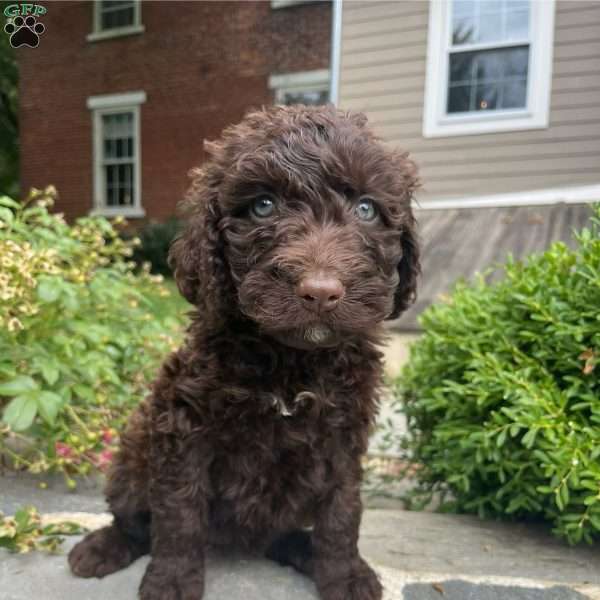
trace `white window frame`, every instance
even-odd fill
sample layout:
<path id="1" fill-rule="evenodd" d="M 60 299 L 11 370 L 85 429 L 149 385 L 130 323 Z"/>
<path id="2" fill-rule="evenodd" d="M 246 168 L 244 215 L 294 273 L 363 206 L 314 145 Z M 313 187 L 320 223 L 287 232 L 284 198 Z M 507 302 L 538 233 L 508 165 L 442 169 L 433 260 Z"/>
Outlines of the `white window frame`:
<path id="1" fill-rule="evenodd" d="M 487 111 L 477 111 L 459 114 L 447 114 L 448 72 L 452 4 L 450 0 L 430 0 L 426 81 L 424 101 L 423 136 L 427 138 L 469 135 L 516 130 L 547 128 L 549 124 L 555 5 L 555 0 L 530 0 L 529 59 L 527 89 L 527 106 L 522 109 L 511 109 Z M 464 46 L 465 51 L 501 47 L 507 47 L 505 43 L 479 43 Z M 522 41 L 514 46 L 522 45 Z"/>
<path id="2" fill-rule="evenodd" d="M 91 214 L 107 216 L 144 217 L 145 213 L 141 201 L 141 142 L 140 107 L 146 100 L 146 94 L 143 90 L 129 93 L 95 96 L 87 98 L 87 107 L 92 113 L 93 151 L 93 177 L 94 205 Z M 122 113 L 129 112 L 133 113 L 134 149 L 134 202 L 132 206 L 123 206 L 117 207 L 107 206 L 106 201 L 102 158 L 103 154 L 102 117 L 108 114 Z"/>
<path id="3" fill-rule="evenodd" d="M 269 88 L 274 91 L 275 101 L 276 104 L 282 104 L 286 93 L 295 93 L 307 91 L 327 91 L 331 96 L 330 79 L 330 73 L 328 69 L 315 70 L 274 75 L 269 76 Z"/>
<path id="4" fill-rule="evenodd" d="M 274 9 L 284 8 L 296 5 L 306 4 L 311 2 L 315 2 L 317 0 L 271 0 L 271 8 Z"/>
<path id="5" fill-rule="evenodd" d="M 94 0 L 93 5 L 93 29 L 92 33 L 88 34 L 86 39 L 89 41 L 95 41 L 136 34 L 143 33 L 145 28 L 141 21 L 141 0 L 134 0 L 134 24 L 123 27 L 107 29 L 101 29 L 101 2 L 98 0 Z"/>

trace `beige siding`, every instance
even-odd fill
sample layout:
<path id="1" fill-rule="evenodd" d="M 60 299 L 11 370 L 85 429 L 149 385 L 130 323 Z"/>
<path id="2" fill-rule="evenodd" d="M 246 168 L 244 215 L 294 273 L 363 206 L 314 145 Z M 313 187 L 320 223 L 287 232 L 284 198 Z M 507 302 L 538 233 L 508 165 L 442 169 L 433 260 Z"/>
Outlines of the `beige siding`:
<path id="1" fill-rule="evenodd" d="M 340 87 L 340 107 L 365 111 L 379 134 L 391 143 L 408 149 L 420 165 L 425 186 L 421 199 L 521 191 L 558 186 L 600 184 L 600 1 L 557 0 L 556 9 L 550 124 L 547 129 L 425 139 L 422 134 L 429 3 L 425 0 L 374 2 L 370 0 L 344 1 Z"/>

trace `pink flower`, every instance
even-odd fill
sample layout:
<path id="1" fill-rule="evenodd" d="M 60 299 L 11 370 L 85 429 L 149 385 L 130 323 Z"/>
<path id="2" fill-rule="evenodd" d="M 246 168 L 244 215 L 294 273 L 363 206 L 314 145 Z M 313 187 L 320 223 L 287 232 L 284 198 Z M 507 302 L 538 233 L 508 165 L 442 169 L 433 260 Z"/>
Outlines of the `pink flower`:
<path id="1" fill-rule="evenodd" d="M 91 457 L 96 467 L 102 471 L 105 471 L 110 465 L 113 459 L 113 451 L 107 449 L 95 454 Z"/>
<path id="2" fill-rule="evenodd" d="M 55 442 L 55 451 L 58 456 L 64 458 L 72 458 L 74 455 L 73 448 L 67 444 L 60 442 Z"/>

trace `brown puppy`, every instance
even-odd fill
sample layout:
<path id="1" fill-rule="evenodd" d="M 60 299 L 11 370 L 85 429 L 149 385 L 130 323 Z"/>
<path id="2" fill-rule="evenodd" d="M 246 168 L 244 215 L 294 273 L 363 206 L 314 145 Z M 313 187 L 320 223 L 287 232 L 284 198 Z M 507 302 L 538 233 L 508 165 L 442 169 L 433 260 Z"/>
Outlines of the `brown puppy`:
<path id="1" fill-rule="evenodd" d="M 75 575 L 101 577 L 124 567 L 146 552 L 153 556 L 140 587 L 141 600 L 198 600 L 203 594 L 205 549 L 211 545 L 237 545 L 293 566 L 313 577 L 323 600 L 378 600 L 382 589 L 374 572 L 359 555 L 357 544 L 361 514 L 361 460 L 376 412 L 381 379 L 380 322 L 397 315 L 413 300 L 419 267 L 410 200 L 417 183 L 415 166 L 405 155 L 384 147 L 367 128 L 364 116 L 343 114 L 330 107 L 297 107 L 267 109 L 249 114 L 240 124 L 226 130 L 221 141 L 209 145 L 210 160 L 197 172 L 189 195 L 190 215 L 186 231 L 173 245 L 171 256 L 180 292 L 195 306 L 185 345 L 167 359 L 149 397 L 133 414 L 109 476 L 107 498 L 115 524 L 90 534 L 72 550 L 68 560 Z"/>

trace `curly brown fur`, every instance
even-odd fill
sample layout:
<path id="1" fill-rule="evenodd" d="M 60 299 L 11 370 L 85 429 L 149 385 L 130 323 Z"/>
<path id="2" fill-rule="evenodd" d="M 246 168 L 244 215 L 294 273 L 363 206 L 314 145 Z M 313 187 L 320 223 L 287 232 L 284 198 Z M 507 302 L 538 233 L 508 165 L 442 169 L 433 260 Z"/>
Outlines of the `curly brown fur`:
<path id="1" fill-rule="evenodd" d="M 344 114 L 331 107 L 296 107 L 267 109 L 249 114 L 240 124 L 226 130 L 221 140 L 208 146 L 212 158 L 196 173 L 188 200 L 188 228 L 173 246 L 171 256 L 180 292 L 195 306 L 184 346 L 167 359 L 149 397 L 132 416 L 108 479 L 107 498 L 115 518 L 114 525 L 86 537 L 68 557 L 74 574 L 100 577 L 125 566 L 150 549 L 152 559 L 140 587 L 142 600 L 197 600 L 203 596 L 205 548 L 236 545 L 295 567 L 313 577 L 323 600 L 379 600 L 382 591 L 377 577 L 360 556 L 357 547 L 361 510 L 361 459 L 376 412 L 381 381 L 381 321 L 397 316 L 414 298 L 419 265 L 410 200 L 417 183 L 415 167 L 406 155 L 387 148 L 372 135 L 363 116 Z M 319 292 L 298 292 L 303 282 L 334 284 L 335 295 L 325 295 L 321 301 L 334 303 L 327 309 L 314 309 Z M 268 216 L 256 213 L 257 197 L 260 206 L 271 203 Z M 376 207 L 375 219 L 364 217 L 372 205 Z"/>

